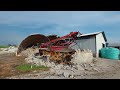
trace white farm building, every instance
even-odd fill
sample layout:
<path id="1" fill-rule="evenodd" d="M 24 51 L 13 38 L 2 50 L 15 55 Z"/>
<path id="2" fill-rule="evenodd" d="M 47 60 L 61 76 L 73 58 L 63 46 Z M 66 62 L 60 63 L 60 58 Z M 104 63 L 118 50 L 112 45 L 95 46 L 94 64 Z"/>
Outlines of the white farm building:
<path id="1" fill-rule="evenodd" d="M 97 32 L 93 33 L 83 34 L 78 37 L 77 36 L 76 43 L 72 44 L 71 47 L 71 48 L 76 49 L 89 49 L 94 53 L 92 54 L 96 57 L 99 57 L 99 50 L 104 47 L 106 47 L 106 43 L 107 41 L 104 31 L 100 31 L 102 32 Z"/>

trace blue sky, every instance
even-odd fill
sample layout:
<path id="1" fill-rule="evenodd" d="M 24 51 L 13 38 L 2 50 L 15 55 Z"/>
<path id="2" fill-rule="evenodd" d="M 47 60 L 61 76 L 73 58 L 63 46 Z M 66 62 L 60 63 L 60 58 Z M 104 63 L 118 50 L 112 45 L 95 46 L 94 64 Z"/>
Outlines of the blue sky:
<path id="1" fill-rule="evenodd" d="M 120 37 L 120 11 L 0 11 L 0 44 L 6 44 L 11 43 L 18 44 L 25 38 L 29 35 L 31 34 L 38 33 L 47 35 L 54 34 L 61 36 L 65 35 L 72 31 L 78 31 L 82 33 L 89 33 L 101 31 L 104 31 L 108 40 L 108 42 L 119 42 L 120 40 L 119 35 Z"/>

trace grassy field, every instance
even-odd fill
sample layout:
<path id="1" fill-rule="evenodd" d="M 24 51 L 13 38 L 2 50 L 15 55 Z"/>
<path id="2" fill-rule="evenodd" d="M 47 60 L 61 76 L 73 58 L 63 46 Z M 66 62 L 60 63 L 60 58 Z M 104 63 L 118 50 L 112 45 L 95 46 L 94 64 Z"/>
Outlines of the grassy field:
<path id="1" fill-rule="evenodd" d="M 0 45 L 0 48 L 8 48 L 10 46 L 4 46 Z"/>

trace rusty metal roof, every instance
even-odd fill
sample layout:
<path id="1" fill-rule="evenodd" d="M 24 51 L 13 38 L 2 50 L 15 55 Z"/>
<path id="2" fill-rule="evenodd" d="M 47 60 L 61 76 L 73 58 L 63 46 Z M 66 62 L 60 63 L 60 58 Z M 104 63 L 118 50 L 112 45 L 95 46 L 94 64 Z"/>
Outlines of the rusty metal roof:
<path id="1" fill-rule="evenodd" d="M 41 34 L 33 34 L 35 35 L 31 35 L 24 39 L 20 44 L 18 48 L 17 54 L 18 54 L 22 51 L 28 48 L 28 47 L 32 47 L 34 44 L 36 46 L 38 44 L 45 43 L 51 40 L 47 39 L 49 38 Z"/>

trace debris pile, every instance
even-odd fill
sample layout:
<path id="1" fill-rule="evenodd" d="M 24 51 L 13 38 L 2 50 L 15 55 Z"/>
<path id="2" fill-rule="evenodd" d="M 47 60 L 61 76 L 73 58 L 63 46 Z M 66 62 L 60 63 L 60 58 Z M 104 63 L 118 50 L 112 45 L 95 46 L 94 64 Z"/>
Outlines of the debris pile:
<path id="1" fill-rule="evenodd" d="M 49 57 L 49 56 L 44 57 L 40 56 L 37 56 L 31 55 L 27 58 L 24 60 L 28 63 L 34 64 L 40 66 L 38 65 L 43 65 L 49 67 L 50 67 L 50 72 L 55 74 L 61 77 L 69 78 L 73 78 L 78 75 L 83 75 L 85 71 L 89 71 L 94 69 L 93 68 L 94 64 L 92 62 L 93 58 L 91 54 L 91 53 L 86 53 L 85 50 L 84 53 L 85 53 L 87 54 L 85 55 L 88 56 L 84 62 L 84 64 L 82 61 L 82 63 L 79 61 L 84 59 L 83 56 L 80 57 L 79 58 L 78 55 L 79 53 L 80 55 L 79 56 L 81 55 L 80 52 L 82 55 L 84 55 L 83 52 L 82 52 L 79 51 L 78 50 L 77 54 L 74 54 L 77 56 L 77 58 L 74 58 L 75 60 L 72 59 L 71 61 L 74 63 L 71 65 L 67 65 L 59 64 L 52 62 L 50 62 Z M 83 59 L 80 59 L 81 58 Z M 91 60 L 88 60 L 89 59 Z M 88 62 L 90 63 L 87 63 Z"/>
<path id="2" fill-rule="evenodd" d="M 87 63 L 91 63 L 93 60 L 93 55 L 91 51 L 89 50 L 85 50 L 81 51 L 80 49 L 77 49 L 75 53 L 75 54 L 72 55 L 73 59 L 71 61 L 75 64 Z"/>
<path id="3" fill-rule="evenodd" d="M 25 56 L 30 57 L 28 56 L 33 56 L 34 54 L 39 52 L 39 49 L 37 48 L 31 48 L 33 47 L 29 48 L 23 51 L 18 55 L 23 56 Z"/>
<path id="4" fill-rule="evenodd" d="M 17 51 L 17 47 L 13 46 L 11 46 L 7 48 L 0 48 L 0 54 L 11 53 L 15 53 Z"/>

